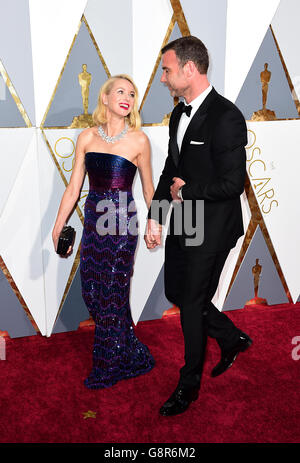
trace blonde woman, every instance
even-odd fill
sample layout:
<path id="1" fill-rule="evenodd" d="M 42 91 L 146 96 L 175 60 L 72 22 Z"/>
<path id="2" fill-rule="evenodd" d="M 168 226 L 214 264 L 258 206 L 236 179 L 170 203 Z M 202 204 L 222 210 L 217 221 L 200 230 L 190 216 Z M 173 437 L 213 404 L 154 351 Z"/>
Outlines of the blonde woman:
<path id="1" fill-rule="evenodd" d="M 93 114 L 95 126 L 82 131 L 77 140 L 74 166 L 70 182 L 62 198 L 52 236 L 56 250 L 59 235 L 78 199 L 86 170 L 88 174 L 90 189 L 85 203 L 84 226 L 81 244 L 80 267 L 83 298 L 95 322 L 95 333 L 92 371 L 84 382 L 87 387 L 94 389 L 110 387 L 119 380 L 144 374 L 153 368 L 154 360 L 147 347 L 138 340 L 134 333 L 129 302 L 130 279 L 132 274 L 135 250 L 138 240 L 136 214 L 131 188 L 137 169 L 140 175 L 145 202 L 149 208 L 154 191 L 150 159 L 150 146 L 148 138 L 140 129 L 141 123 L 138 111 L 138 90 L 130 77 L 122 74 L 108 79 L 99 91 L 98 104 Z M 73 250 L 70 246 L 68 254 Z"/>

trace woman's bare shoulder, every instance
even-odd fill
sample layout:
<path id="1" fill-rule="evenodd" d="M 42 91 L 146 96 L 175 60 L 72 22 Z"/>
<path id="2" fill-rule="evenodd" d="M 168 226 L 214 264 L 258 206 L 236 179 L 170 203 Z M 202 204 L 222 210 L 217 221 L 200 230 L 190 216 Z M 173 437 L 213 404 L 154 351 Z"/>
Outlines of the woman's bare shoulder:
<path id="1" fill-rule="evenodd" d="M 141 145 L 144 145 L 149 143 L 149 141 L 148 137 L 145 132 L 141 129 L 131 130 L 131 136 L 134 138 L 135 142 Z"/>
<path id="2" fill-rule="evenodd" d="M 96 128 L 94 127 L 88 127 L 90 128 L 86 128 L 79 134 L 78 139 L 79 140 L 83 142 L 88 140 L 95 135 L 95 132 Z"/>

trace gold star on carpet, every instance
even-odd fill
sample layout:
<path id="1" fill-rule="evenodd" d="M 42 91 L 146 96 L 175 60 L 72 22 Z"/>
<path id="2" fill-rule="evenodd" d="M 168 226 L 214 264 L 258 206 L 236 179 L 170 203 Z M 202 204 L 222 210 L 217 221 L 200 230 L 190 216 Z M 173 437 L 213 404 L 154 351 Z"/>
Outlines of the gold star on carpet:
<path id="1" fill-rule="evenodd" d="M 98 412 L 94 412 L 90 410 L 86 412 L 81 413 L 83 414 L 83 418 L 85 419 L 90 418 L 96 418 L 96 413 Z"/>

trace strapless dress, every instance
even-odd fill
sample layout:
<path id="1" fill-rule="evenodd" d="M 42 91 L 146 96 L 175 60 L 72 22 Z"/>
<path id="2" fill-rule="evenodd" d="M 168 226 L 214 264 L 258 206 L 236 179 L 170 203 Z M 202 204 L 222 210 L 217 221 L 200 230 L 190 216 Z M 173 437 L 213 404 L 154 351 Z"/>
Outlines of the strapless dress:
<path id="1" fill-rule="evenodd" d="M 94 389 L 110 387 L 120 380 L 138 376 L 151 370 L 154 365 L 154 360 L 147 346 L 142 343 L 135 335 L 129 301 L 130 285 L 138 236 L 136 210 L 132 193 L 132 185 L 137 168 L 132 162 L 122 156 L 105 153 L 89 152 L 85 156 L 85 164 L 89 180 L 89 190 L 84 209 L 84 225 L 81 244 L 80 263 L 81 282 L 83 299 L 95 323 L 95 330 L 91 372 L 84 382 L 87 387 Z"/>

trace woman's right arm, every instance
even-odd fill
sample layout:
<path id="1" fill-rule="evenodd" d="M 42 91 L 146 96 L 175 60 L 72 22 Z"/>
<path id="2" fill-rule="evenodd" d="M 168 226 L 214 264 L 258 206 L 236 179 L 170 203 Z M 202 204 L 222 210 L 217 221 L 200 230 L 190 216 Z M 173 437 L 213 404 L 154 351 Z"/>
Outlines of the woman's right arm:
<path id="1" fill-rule="evenodd" d="M 84 162 L 85 156 L 85 152 L 84 148 L 86 143 L 87 134 L 84 130 L 78 137 L 76 145 L 75 156 L 75 161 L 71 176 L 70 181 L 62 197 L 52 234 L 53 241 L 55 250 L 56 250 L 59 236 L 63 227 L 66 223 L 79 197 L 85 174 L 85 166 Z M 67 253 L 68 255 L 70 253 L 72 248 L 70 247 Z"/>

